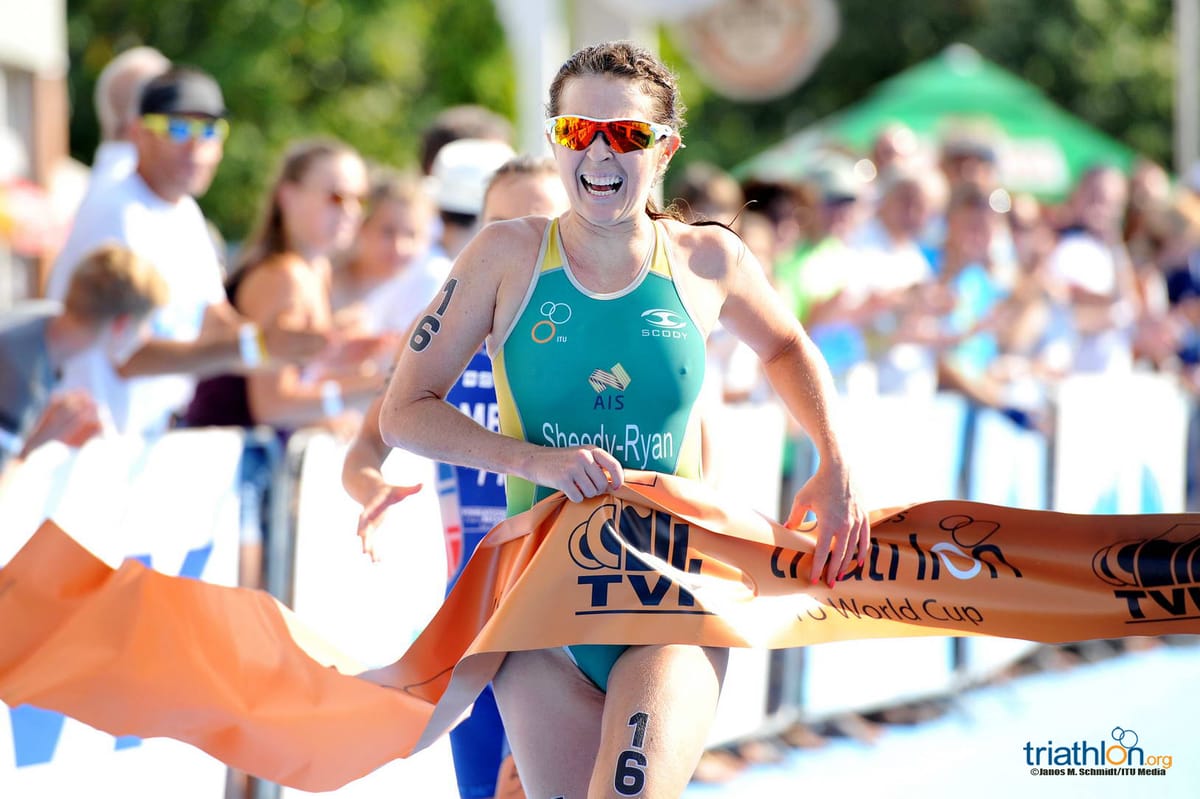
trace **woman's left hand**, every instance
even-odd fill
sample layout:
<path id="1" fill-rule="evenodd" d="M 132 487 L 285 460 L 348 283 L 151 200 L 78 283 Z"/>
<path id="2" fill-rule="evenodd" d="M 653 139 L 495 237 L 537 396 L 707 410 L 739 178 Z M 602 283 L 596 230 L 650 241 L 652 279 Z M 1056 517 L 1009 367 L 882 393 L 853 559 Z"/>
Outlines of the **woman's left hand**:
<path id="1" fill-rule="evenodd" d="M 817 471 L 797 493 L 785 525 L 790 528 L 799 528 L 809 510 L 816 515 L 818 537 L 812 557 L 811 582 L 816 583 L 824 579 L 830 587 L 848 571 L 856 556 L 860 563 L 866 559 L 870 545 L 870 526 L 868 514 L 861 505 L 847 469 L 842 465 L 822 462 Z"/>

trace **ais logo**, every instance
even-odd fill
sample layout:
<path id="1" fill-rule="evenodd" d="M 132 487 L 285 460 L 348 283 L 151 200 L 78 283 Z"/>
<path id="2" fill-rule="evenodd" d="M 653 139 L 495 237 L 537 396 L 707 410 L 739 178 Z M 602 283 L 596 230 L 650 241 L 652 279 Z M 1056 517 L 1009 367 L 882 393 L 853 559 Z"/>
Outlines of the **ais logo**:
<path id="1" fill-rule="evenodd" d="M 48 763 L 53 760 L 66 720 L 63 714 L 27 705 L 9 708 L 9 715 L 15 752 L 15 761 L 18 768 Z M 180 576 L 199 579 L 205 570 L 213 551 L 212 543 L 188 552 L 180 570 Z M 135 736 L 117 736 L 113 747 L 118 751 L 138 746 L 141 739 Z M 152 568 L 151 555 L 140 555 L 129 558 L 140 562 L 148 568 Z"/>
<path id="2" fill-rule="evenodd" d="M 1117 587 L 1113 597 L 1126 601 L 1131 623 L 1186 620 L 1200 618 L 1200 523 L 1177 524 L 1158 537 L 1117 543 L 1097 551 L 1093 557 L 1093 572 L 1100 580 Z"/>
<path id="3" fill-rule="evenodd" d="M 624 406 L 624 394 L 621 393 L 631 384 L 632 378 L 619 362 L 612 367 L 611 371 L 600 369 L 593 370 L 588 379 L 590 385 L 597 394 L 593 404 L 593 410 L 622 410 Z M 610 394 L 604 394 L 610 387 L 614 393 Z"/>
<path id="4" fill-rule="evenodd" d="M 588 589 L 588 609 L 577 611 L 575 615 L 612 614 L 705 614 L 709 612 L 696 608 L 693 595 L 666 572 L 701 574 L 703 562 L 701 558 L 689 558 L 689 525 L 659 511 L 644 511 L 616 500 L 596 509 L 585 522 L 574 528 L 569 539 L 570 557 L 585 573 L 577 576 L 577 584 Z M 661 564 L 660 569 L 652 566 L 652 562 Z"/>

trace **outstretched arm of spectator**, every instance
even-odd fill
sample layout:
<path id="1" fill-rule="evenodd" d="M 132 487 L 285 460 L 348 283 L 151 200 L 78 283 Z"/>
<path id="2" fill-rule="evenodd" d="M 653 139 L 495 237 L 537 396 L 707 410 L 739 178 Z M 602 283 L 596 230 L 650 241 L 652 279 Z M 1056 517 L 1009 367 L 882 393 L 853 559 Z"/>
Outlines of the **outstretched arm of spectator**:
<path id="1" fill-rule="evenodd" d="M 247 375 L 247 396 L 252 416 L 256 422 L 282 428 L 292 428 L 331 423 L 337 428 L 344 409 L 353 409 L 356 423 L 357 416 L 383 387 L 384 377 L 373 363 L 349 363 L 335 374 L 329 372 L 317 357 L 304 362 L 304 369 L 289 364 L 275 370 L 259 370 Z M 315 280 L 310 266 L 294 256 L 279 256 L 251 270 L 241 283 L 238 294 L 239 308 L 265 330 L 272 326 L 330 330 L 328 298 Z"/>
<path id="2" fill-rule="evenodd" d="M 243 326 L 252 322 L 237 313 L 227 302 L 207 307 L 200 337 L 194 341 L 148 340 L 123 364 L 118 366 L 118 373 L 124 378 L 162 374 L 183 373 L 205 376 L 227 372 L 247 371 L 255 366 L 246 360 Z M 252 341 L 257 350 L 257 367 L 278 368 L 281 364 L 302 363 L 320 354 L 330 343 L 330 335 L 326 332 L 275 323 L 261 327 L 261 336 Z"/>
<path id="3" fill-rule="evenodd" d="M 38 420 L 26 437 L 19 457 L 23 459 L 39 447 L 53 440 L 61 441 L 70 446 L 79 447 L 102 430 L 97 403 L 83 391 L 70 391 L 52 396 Z"/>

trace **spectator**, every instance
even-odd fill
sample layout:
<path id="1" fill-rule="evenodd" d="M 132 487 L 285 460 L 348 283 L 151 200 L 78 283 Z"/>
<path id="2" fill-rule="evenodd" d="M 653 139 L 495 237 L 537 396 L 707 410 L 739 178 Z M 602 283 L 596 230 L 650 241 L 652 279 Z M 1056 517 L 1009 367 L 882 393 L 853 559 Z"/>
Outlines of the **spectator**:
<path id="1" fill-rule="evenodd" d="M 1122 237 L 1135 269 L 1139 271 L 1144 267 L 1152 268 L 1159 242 L 1152 220 L 1159 209 L 1169 203 L 1171 190 L 1170 177 L 1161 166 L 1145 158 L 1140 158 L 1135 161 L 1129 180 L 1129 200 L 1123 223 Z"/>
<path id="2" fill-rule="evenodd" d="M 230 303 L 244 316 L 264 328 L 277 322 L 326 333 L 332 328 L 329 252 L 348 245 L 356 228 L 367 185 L 366 168 L 358 154 L 344 144 L 329 139 L 295 143 L 284 156 L 277 175 L 269 186 L 257 226 L 244 246 L 240 265 L 226 285 Z M 383 383 L 380 373 L 367 368 L 377 339 L 365 339 L 366 349 L 336 348 L 323 354 L 323 359 L 247 375 L 232 373 L 207 378 L 199 383 L 185 417 L 189 426 L 271 426 L 283 437 L 299 427 L 322 425 L 349 436 L 359 421 L 355 407 L 364 408 Z M 257 588 L 262 582 L 264 517 L 271 476 L 269 464 L 256 449 L 253 462 L 245 467 L 239 584 Z"/>
<path id="3" fill-rule="evenodd" d="M 819 202 L 815 192 L 810 186 L 797 183 L 751 179 L 742 183 L 741 187 L 746 206 L 764 215 L 774 226 L 773 237 L 780 257 L 786 252 L 792 252 L 806 247 L 816 227 L 816 208 Z"/>
<path id="4" fill-rule="evenodd" d="M 731 226 L 743 207 L 744 199 L 741 188 L 735 179 L 726 172 L 707 162 L 693 162 L 686 167 L 674 187 L 675 200 L 684 216 L 693 221 L 713 220 Z"/>
<path id="5" fill-rule="evenodd" d="M 994 195 L 1004 193 L 1001 182 L 999 139 L 993 131 L 967 124 L 950 129 L 943 137 L 939 150 L 937 175 L 940 179 L 940 198 L 936 205 L 944 209 L 950 194 L 960 186 L 970 184 L 986 192 L 991 200 Z M 998 274 L 1010 275 L 1015 269 L 1015 257 L 1007 230 L 1001 227 L 993 238 L 992 265 Z M 921 238 L 929 251 L 934 251 L 944 245 L 946 222 L 943 211 L 933 213 Z"/>
<path id="6" fill-rule="evenodd" d="M 111 244 L 89 253 L 74 271 L 63 303 L 31 300 L 0 314 L 0 473 L 50 439 L 78 446 L 100 430 L 99 408 L 87 394 L 79 391 L 56 393 L 60 367 L 69 358 L 90 350 L 122 351 L 137 347 L 144 334 L 144 322 L 152 310 L 167 301 L 167 286 L 151 265 L 126 249 Z"/>
<path id="7" fill-rule="evenodd" d="M 421 166 L 423 174 L 432 176 L 437 155 L 444 146 L 459 139 L 472 139 L 494 141 L 511 144 L 513 135 L 511 126 L 507 119 L 484 107 L 476 105 L 459 105 L 442 110 L 423 132 L 421 143 Z"/>
<path id="8" fill-rule="evenodd" d="M 996 383 L 990 370 L 999 353 L 997 337 L 998 309 L 1007 296 L 1007 290 L 997 279 L 990 264 L 991 244 L 997 222 L 996 215 L 984 190 L 970 183 L 963 183 L 951 195 L 947 210 L 947 238 L 938 260 L 938 283 L 949 291 L 949 312 L 941 316 L 938 332 L 940 339 L 938 369 L 939 386 L 963 394 L 977 404 L 1000 408 L 1003 404 L 1001 387 Z"/>
<path id="9" fill-rule="evenodd" d="M 1131 331 L 1139 315 L 1135 275 L 1122 239 L 1122 225 L 1127 201 L 1126 179 L 1115 167 L 1099 166 L 1086 171 L 1069 199 L 1067 210 L 1069 220 L 1049 258 L 1049 277 L 1063 286 L 1071 305 L 1078 338 L 1073 370 L 1082 372 L 1127 371 L 1132 367 Z"/>
<path id="10" fill-rule="evenodd" d="M 880 131 L 872 143 L 870 157 L 879 175 L 894 167 L 903 168 L 910 166 L 918 150 L 918 142 L 915 134 L 908 126 L 898 122 L 886 124 Z"/>
<path id="11" fill-rule="evenodd" d="M 289 148 L 267 192 L 259 222 L 246 243 L 243 256 L 226 289 L 232 306 L 262 328 L 282 321 L 299 328 L 332 333 L 332 308 L 330 300 L 330 253 L 349 246 L 356 232 L 367 185 L 366 166 L 353 148 L 334 140 L 316 139 L 296 143 Z M 309 425 L 325 425 L 350 433 L 358 418 L 347 414 L 348 407 L 364 408 L 382 384 L 381 376 L 363 356 L 372 354 L 380 339 L 368 337 L 333 349 L 318 360 L 249 375 L 227 374 L 208 378 L 199 385 L 186 415 L 189 425 L 267 425 L 285 432 Z"/>
<path id="12" fill-rule="evenodd" d="M 1139 342 L 1153 361 L 1161 367 L 1179 371 L 1192 392 L 1200 393 L 1200 201 L 1182 193 L 1173 203 L 1159 210 L 1153 223 L 1164 244 L 1158 254 L 1157 272 L 1161 281 L 1162 304 L 1147 330 L 1143 330 Z"/>
<path id="13" fill-rule="evenodd" d="M 137 165 L 137 149 L 133 139 L 133 130 L 139 118 L 139 104 L 142 88 L 147 81 L 166 72 L 171 66 L 169 60 L 153 47 L 140 46 L 128 49 L 115 57 L 100 71 L 94 93 L 95 112 L 100 126 L 101 140 L 94 157 L 89 187 L 106 187 L 130 174 Z"/>
<path id="14" fill-rule="evenodd" d="M 218 259 L 209 230 L 194 198 L 206 192 L 221 158 L 228 124 L 221 90 L 212 77 L 195 69 L 175 68 L 149 81 L 143 88 L 131 134 L 137 150 L 137 168 L 102 192 L 92 192 L 81 205 L 66 243 L 49 277 L 48 296 L 63 301 L 74 270 L 84 254 L 107 241 L 123 244 L 151 264 L 169 287 L 169 300 L 151 316 L 151 337 L 138 349 L 115 361 L 112 354 L 95 348 L 70 359 L 64 367 L 64 387 L 87 391 L 105 411 L 117 432 L 154 435 L 168 428 L 175 412 L 185 406 L 194 391 L 194 375 L 252 367 L 269 358 L 286 361 L 309 358 L 326 346 L 326 335 L 272 327 L 257 329 L 247 325 L 225 301 Z"/>
<path id="15" fill-rule="evenodd" d="M 354 319 L 367 333 L 406 332 L 414 317 L 439 290 L 446 277 L 446 261 L 430 255 L 434 207 L 418 178 L 383 171 L 374 177 L 367 201 L 367 209 L 353 246 L 342 263 L 333 270 L 332 305 L 341 326 L 346 319 Z"/>
<path id="16" fill-rule="evenodd" d="M 770 279 L 774 280 L 774 266 L 779 257 L 779 244 L 774 223 L 766 213 L 754 210 L 745 209 L 739 214 L 733 225 L 735 230 L 762 264 Z"/>
<path id="17" fill-rule="evenodd" d="M 929 259 L 919 244 L 918 238 L 928 222 L 931 214 L 931 197 L 923 176 L 911 167 L 891 166 L 877 179 L 879 200 L 875 215 L 865 223 L 852 240 L 852 246 L 859 251 L 868 273 L 869 288 L 886 292 L 906 289 L 930 279 L 932 275 Z"/>
<path id="18" fill-rule="evenodd" d="M 971 184 L 989 193 L 999 185 L 998 156 L 995 142 L 991 134 L 976 130 L 962 129 L 949 132 L 942 141 L 940 156 L 940 168 L 950 191 L 964 184 Z"/>
<path id="19" fill-rule="evenodd" d="M 500 141 L 479 139 L 459 139 L 444 146 L 435 157 L 431 179 L 435 203 L 439 211 L 442 230 L 433 251 L 452 262 L 477 230 L 487 181 L 498 168 L 514 155 L 510 146 Z"/>
<path id="20" fill-rule="evenodd" d="M 1066 297 L 1060 285 L 1048 279 L 1048 259 L 1056 244 L 1056 234 L 1039 202 L 1030 195 L 1020 194 L 1014 197 L 1007 218 L 1009 233 L 1014 244 L 1018 267 L 1013 286 L 1002 313 L 1005 323 L 996 327 L 996 334 L 1000 355 L 993 370 L 1006 387 L 1006 403 L 1013 406 L 1040 407 L 1047 398 L 1047 386 L 1068 373 L 1073 357 L 1073 325 Z"/>
<path id="21" fill-rule="evenodd" d="M 848 243 L 859 224 L 864 206 L 865 184 L 857 177 L 850 162 L 841 156 L 827 158 L 804 182 L 819 198 L 809 245 L 798 249 L 780 260 L 775 269 L 776 286 L 821 351 L 828 363 L 840 391 L 847 391 L 848 382 L 868 355 L 862 327 L 881 310 L 867 292 L 865 272 L 861 259 Z"/>

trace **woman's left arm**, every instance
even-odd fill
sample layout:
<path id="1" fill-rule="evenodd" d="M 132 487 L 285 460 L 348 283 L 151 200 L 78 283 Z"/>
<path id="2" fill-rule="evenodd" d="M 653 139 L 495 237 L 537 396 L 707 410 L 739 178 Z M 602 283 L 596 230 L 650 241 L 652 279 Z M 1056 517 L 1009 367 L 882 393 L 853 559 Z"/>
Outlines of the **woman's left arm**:
<path id="1" fill-rule="evenodd" d="M 836 394 L 830 372 L 820 352 L 768 282 L 761 265 L 745 245 L 731 233 L 719 231 L 720 262 L 714 273 L 725 292 L 719 316 L 721 323 L 748 344 L 762 360 L 767 377 L 785 405 L 813 441 L 820 457 L 818 470 L 796 495 L 786 525 L 792 527 L 800 525 L 809 510 L 818 518 L 818 538 L 811 573 L 813 583 L 823 578 L 830 586 L 848 570 L 856 554 L 861 563 L 869 553 L 870 533 L 868 516 L 861 504 L 837 434 Z"/>

